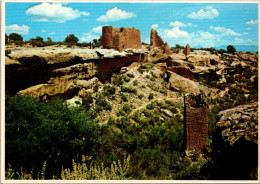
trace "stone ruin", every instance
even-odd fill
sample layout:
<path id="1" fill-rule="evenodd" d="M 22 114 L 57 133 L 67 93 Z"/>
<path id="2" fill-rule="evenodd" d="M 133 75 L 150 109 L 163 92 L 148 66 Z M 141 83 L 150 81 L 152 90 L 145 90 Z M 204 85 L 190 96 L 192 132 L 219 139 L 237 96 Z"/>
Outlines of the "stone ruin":
<path id="1" fill-rule="evenodd" d="M 183 54 L 188 55 L 190 54 L 190 46 L 191 45 L 187 44 L 183 52 Z"/>
<path id="2" fill-rule="evenodd" d="M 164 54 L 170 55 L 171 53 L 169 46 L 167 42 L 164 43 L 162 39 L 158 34 L 156 30 L 152 29 L 151 28 L 150 41 L 150 45 L 151 49 L 155 47 L 159 47 L 163 50 Z"/>
<path id="3" fill-rule="evenodd" d="M 138 49 L 141 48 L 141 43 L 140 32 L 138 29 L 132 28 L 115 28 L 111 26 L 105 26 L 103 27 L 102 28 L 102 42 L 103 48 L 108 49 L 115 49 L 121 52 L 122 51 L 128 48 Z"/>
<path id="4" fill-rule="evenodd" d="M 122 51 L 128 48 L 139 49 L 141 48 L 141 43 L 140 32 L 138 29 L 132 28 L 115 28 L 111 26 L 106 26 L 102 27 L 102 44 L 104 49 L 115 49 L 121 52 Z M 164 43 L 160 36 L 158 34 L 156 30 L 152 29 L 151 28 L 150 43 L 150 48 L 151 50 L 156 47 L 157 47 L 163 50 L 163 54 L 170 55 L 171 53 L 169 46 L 167 42 Z"/>
<path id="5" fill-rule="evenodd" d="M 207 147 L 207 135 L 208 130 L 206 105 L 205 98 L 202 94 L 196 95 L 192 93 L 188 95 L 185 95 L 184 100 L 184 118 L 185 128 L 186 150 L 189 151 L 195 150 L 198 151 L 203 151 L 203 149 Z"/>

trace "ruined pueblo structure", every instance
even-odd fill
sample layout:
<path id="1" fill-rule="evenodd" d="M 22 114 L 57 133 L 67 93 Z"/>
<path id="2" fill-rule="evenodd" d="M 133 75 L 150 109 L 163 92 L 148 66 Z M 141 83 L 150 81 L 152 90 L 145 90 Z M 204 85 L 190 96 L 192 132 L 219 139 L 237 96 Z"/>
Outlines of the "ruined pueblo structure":
<path id="1" fill-rule="evenodd" d="M 207 110 L 206 103 L 204 98 L 201 94 L 197 95 L 191 93 L 191 94 L 185 96 L 184 103 L 185 108 L 184 117 L 186 140 L 186 150 L 194 150 L 201 151 L 205 148 L 207 147 L 207 133 L 208 129 L 207 118 Z"/>
<path id="2" fill-rule="evenodd" d="M 141 43 L 140 32 L 138 29 L 132 28 L 115 28 L 111 26 L 104 26 L 102 29 L 102 40 L 103 48 L 108 49 L 115 49 L 121 52 L 122 51 L 128 48 L 138 49 L 141 48 Z"/>

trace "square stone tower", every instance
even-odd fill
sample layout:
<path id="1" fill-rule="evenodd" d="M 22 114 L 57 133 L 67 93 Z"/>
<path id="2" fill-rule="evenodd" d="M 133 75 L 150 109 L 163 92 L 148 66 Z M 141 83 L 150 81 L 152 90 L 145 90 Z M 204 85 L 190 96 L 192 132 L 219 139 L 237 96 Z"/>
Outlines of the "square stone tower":
<path id="1" fill-rule="evenodd" d="M 197 95 L 193 94 L 189 94 L 184 96 L 184 112 L 185 132 L 186 146 L 186 150 L 194 150 L 201 151 L 205 148 L 207 147 L 208 123 L 207 125 L 207 109 L 206 105 L 205 98 L 202 94 Z"/>
<path id="2" fill-rule="evenodd" d="M 105 26 L 103 27 L 102 28 L 102 42 L 103 48 L 108 49 L 115 49 L 121 52 L 122 51 L 128 48 L 138 49 L 141 48 L 141 41 L 140 32 L 138 29 L 132 28 L 115 28 L 111 26 Z"/>

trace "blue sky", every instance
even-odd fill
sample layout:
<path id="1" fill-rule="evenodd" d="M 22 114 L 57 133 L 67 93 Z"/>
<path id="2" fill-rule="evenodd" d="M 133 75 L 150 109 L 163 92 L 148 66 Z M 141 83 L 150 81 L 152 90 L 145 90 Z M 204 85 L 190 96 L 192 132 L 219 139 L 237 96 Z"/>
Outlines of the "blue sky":
<path id="1" fill-rule="evenodd" d="M 80 42 L 85 41 L 90 41 L 95 38 L 99 38 L 101 34 L 101 27 L 105 25 L 111 25 L 115 27 L 134 27 L 140 30 L 141 34 L 141 40 L 146 43 L 150 43 L 150 31 L 151 27 L 157 30 L 160 36 L 172 46 L 176 44 L 186 45 L 188 43 L 193 47 L 199 46 L 206 47 L 216 47 L 222 45 L 258 45 L 258 4 L 254 3 L 184 3 L 26 3 L 6 2 L 6 34 L 14 32 L 21 34 L 25 40 L 39 36 L 43 37 L 45 41 L 49 36 L 53 41 L 63 41 L 68 34 L 73 34 L 78 37 Z"/>

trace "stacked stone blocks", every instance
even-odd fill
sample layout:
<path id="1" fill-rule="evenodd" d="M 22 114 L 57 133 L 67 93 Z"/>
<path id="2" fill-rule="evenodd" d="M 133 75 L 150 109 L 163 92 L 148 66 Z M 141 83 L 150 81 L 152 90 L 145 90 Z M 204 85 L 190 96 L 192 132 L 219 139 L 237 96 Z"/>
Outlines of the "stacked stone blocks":
<path id="1" fill-rule="evenodd" d="M 190 94 L 185 96 L 185 115 L 184 113 L 185 119 L 185 126 L 186 150 L 192 150 L 203 151 L 203 149 L 207 147 L 207 135 L 208 129 L 207 118 L 206 103 L 204 97 L 205 96 L 200 95 Z"/>
<path id="2" fill-rule="evenodd" d="M 108 49 L 115 49 L 121 52 L 122 51 L 128 48 L 138 49 L 141 48 L 141 43 L 140 32 L 138 29 L 132 28 L 115 28 L 111 26 L 104 26 L 102 29 L 102 42 L 103 48 Z"/>

